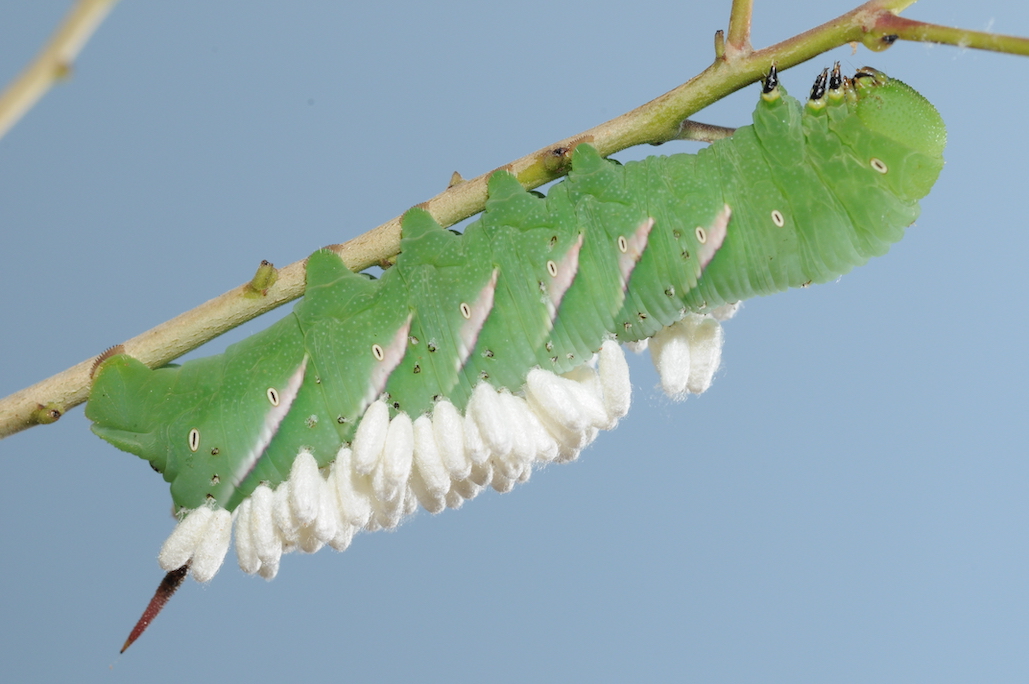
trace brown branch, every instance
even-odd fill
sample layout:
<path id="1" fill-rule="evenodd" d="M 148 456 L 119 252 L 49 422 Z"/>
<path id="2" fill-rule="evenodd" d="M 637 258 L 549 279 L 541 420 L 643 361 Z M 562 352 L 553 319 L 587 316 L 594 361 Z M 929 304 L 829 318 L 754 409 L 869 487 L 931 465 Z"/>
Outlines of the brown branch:
<path id="1" fill-rule="evenodd" d="M 34 60 L 8 87 L 0 96 L 0 138 L 57 82 L 70 74 L 73 62 L 92 34 L 106 16 L 117 0 L 80 0 L 70 11 L 61 25 Z"/>
<path id="2" fill-rule="evenodd" d="M 696 141 L 709 143 L 726 138 L 731 137 L 736 129 L 731 127 L 726 127 L 698 122 L 687 119 L 683 121 L 680 127 L 680 133 L 676 138 L 680 140 Z"/>
<path id="3" fill-rule="evenodd" d="M 683 121 L 698 110 L 759 79 L 774 61 L 782 71 L 846 43 L 861 41 L 875 49 L 884 49 L 898 37 L 907 40 L 922 40 L 1029 55 L 1029 40 L 940 27 L 897 18 L 895 14 L 915 0 L 873 0 L 840 17 L 773 46 L 744 54 L 726 48 L 723 41 L 716 41 L 716 58 L 711 66 L 685 84 L 632 111 L 571 138 L 564 139 L 506 165 L 528 189 L 562 176 L 561 156 L 554 153 L 586 140 L 594 144 L 603 156 L 635 145 L 661 143 L 681 136 Z M 243 322 L 304 294 L 304 261 L 282 268 L 263 296 L 254 297 L 255 286 L 243 285 L 124 343 L 125 351 L 153 368 L 166 363 Z M 36 424 L 52 422 L 63 412 L 87 399 L 92 358 L 0 401 L 0 438 Z M 390 258 L 399 251 L 400 221 L 400 216 L 342 245 L 331 246 L 355 272 Z M 454 185 L 422 205 L 445 227 L 483 210 L 489 173 Z M 750 0 L 735 3 L 735 40 L 744 35 L 739 27 Z"/>

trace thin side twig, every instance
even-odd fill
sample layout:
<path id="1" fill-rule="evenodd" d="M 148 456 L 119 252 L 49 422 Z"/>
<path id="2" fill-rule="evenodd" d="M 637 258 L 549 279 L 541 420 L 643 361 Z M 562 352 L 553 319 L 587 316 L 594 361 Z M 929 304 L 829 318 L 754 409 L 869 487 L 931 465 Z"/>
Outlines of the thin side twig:
<path id="1" fill-rule="evenodd" d="M 742 55 L 746 55 L 753 51 L 750 40 L 753 5 L 753 0 L 733 0 L 730 15 L 727 39 L 727 48 L 730 58 Z"/>
<path id="2" fill-rule="evenodd" d="M 63 22 L 31 64 L 16 78 L 0 96 L 0 137 L 4 136 L 31 107 L 59 80 L 69 75 L 75 59 L 95 30 L 118 0 L 80 0 L 70 11 Z"/>

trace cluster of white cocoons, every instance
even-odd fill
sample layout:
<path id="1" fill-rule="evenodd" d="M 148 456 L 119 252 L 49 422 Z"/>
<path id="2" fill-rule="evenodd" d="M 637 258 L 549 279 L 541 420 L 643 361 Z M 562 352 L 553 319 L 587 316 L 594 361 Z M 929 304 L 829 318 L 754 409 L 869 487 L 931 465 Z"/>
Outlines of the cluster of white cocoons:
<path id="1" fill-rule="evenodd" d="M 632 393 L 627 362 L 619 344 L 609 339 L 591 362 L 561 376 L 538 368 L 529 372 L 524 389 L 516 395 L 481 382 L 474 390 L 463 415 L 447 400 L 438 401 L 432 413 L 413 419 L 401 412 L 390 419 L 387 404 L 379 399 L 365 412 L 351 446 L 343 445 L 332 465 L 319 469 L 311 453 L 303 449 L 294 461 L 289 479 L 273 489 L 263 484 L 232 513 L 220 508 L 195 508 L 179 523 L 158 554 L 161 567 L 170 572 L 191 561 L 190 572 L 200 583 L 210 580 L 219 569 L 228 550 L 234 520 L 236 552 L 241 569 L 271 579 L 277 574 L 282 554 L 297 550 L 313 554 L 326 544 L 337 550 L 347 549 L 356 531 L 392 529 L 421 506 L 431 513 L 458 507 L 488 487 L 503 493 L 530 478 L 533 467 L 574 460 L 601 430 L 612 429 L 628 410 Z M 707 390 L 719 365 L 723 338 L 720 322 L 735 313 L 735 307 L 724 307 L 710 314 L 691 314 L 652 337 L 648 345 L 666 393 L 675 398 Z M 634 345 L 640 351 L 648 344 Z"/>
<path id="2" fill-rule="evenodd" d="M 662 388 L 667 395 L 676 400 L 684 400 L 688 394 L 701 394 L 709 388 L 720 364 L 723 341 L 723 330 L 719 322 L 731 318 L 739 308 L 739 302 L 717 308 L 710 314 L 688 314 L 679 321 L 657 332 L 653 337 L 643 341 L 649 349 L 652 360 L 660 376 Z"/>

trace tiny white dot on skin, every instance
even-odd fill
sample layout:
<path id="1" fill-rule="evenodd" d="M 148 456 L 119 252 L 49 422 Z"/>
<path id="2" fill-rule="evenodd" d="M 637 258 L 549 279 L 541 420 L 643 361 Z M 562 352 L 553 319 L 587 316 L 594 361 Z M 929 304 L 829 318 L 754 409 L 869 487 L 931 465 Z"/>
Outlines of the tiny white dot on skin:
<path id="1" fill-rule="evenodd" d="M 782 228 L 785 224 L 785 220 L 783 214 L 777 210 L 773 210 L 771 213 L 771 217 L 773 222 L 776 226 Z"/>
<path id="2" fill-rule="evenodd" d="M 278 391 L 274 388 L 268 388 L 266 394 L 269 401 L 273 406 L 278 406 L 280 401 Z"/>
<path id="3" fill-rule="evenodd" d="M 372 344 L 372 352 L 374 356 L 378 361 L 382 361 L 385 357 L 384 352 L 381 346 L 377 344 Z"/>
<path id="4" fill-rule="evenodd" d="M 881 160 L 874 157 L 870 159 L 870 164 L 873 169 L 879 173 L 884 175 L 888 172 L 888 168 L 886 164 Z"/>
<path id="5" fill-rule="evenodd" d="M 462 302 L 460 305 L 460 311 L 462 316 L 467 320 L 471 318 L 471 309 L 467 303 Z"/>
<path id="6" fill-rule="evenodd" d="M 558 272 L 556 264 L 553 260 L 548 260 L 546 265 L 548 273 L 551 277 L 557 277 Z"/>
<path id="7" fill-rule="evenodd" d="M 189 447 L 192 452 L 196 452 L 199 448 L 200 442 L 200 434 L 198 429 L 194 428 L 189 431 L 188 441 Z"/>
<path id="8" fill-rule="evenodd" d="M 707 234 L 703 227 L 698 226 L 695 230 L 696 238 L 701 244 L 705 244 L 707 240 Z"/>
<path id="9" fill-rule="evenodd" d="M 627 239 L 623 236 L 619 236 L 617 243 L 619 251 L 626 254 L 628 247 Z"/>

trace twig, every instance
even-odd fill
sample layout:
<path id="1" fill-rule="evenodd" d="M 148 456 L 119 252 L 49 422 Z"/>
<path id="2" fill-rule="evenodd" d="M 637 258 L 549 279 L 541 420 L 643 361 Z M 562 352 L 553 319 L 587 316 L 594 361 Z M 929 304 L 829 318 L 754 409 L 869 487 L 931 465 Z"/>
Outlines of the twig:
<path id="1" fill-rule="evenodd" d="M 752 52 L 752 47 L 750 41 L 753 0 L 733 0 L 730 16 L 727 40 L 728 55 L 730 59 L 746 55 Z"/>
<path id="2" fill-rule="evenodd" d="M 1012 54 L 1029 55 L 1029 43 L 1023 38 L 955 28 L 909 20 L 892 14 L 882 15 L 877 21 L 874 30 L 869 33 L 868 39 L 880 41 L 881 49 L 899 39 L 912 41 L 950 44 L 965 48 L 973 48 Z"/>
<path id="3" fill-rule="evenodd" d="M 681 132 L 676 139 L 683 140 L 705 142 L 709 143 L 726 138 L 731 137 L 736 129 L 730 127 L 726 127 L 698 122 L 687 119 L 683 121 L 680 127 Z"/>
<path id="4" fill-rule="evenodd" d="M 774 61 L 782 71 L 838 46 L 858 41 L 881 51 L 899 37 L 906 40 L 930 41 L 1018 54 L 1029 54 L 1029 39 L 1001 36 L 935 26 L 897 18 L 895 14 L 915 0 L 873 0 L 840 17 L 766 49 L 743 53 L 726 48 L 724 42 L 716 40 L 716 58 L 711 66 L 685 84 L 636 109 L 571 138 L 565 139 L 506 165 L 527 188 L 533 188 L 563 175 L 560 152 L 587 140 L 605 155 L 643 143 L 658 144 L 681 136 L 683 120 L 704 107 L 759 79 Z M 124 343 L 124 350 L 153 368 L 164 364 L 239 324 L 303 294 L 304 262 L 297 262 L 279 270 L 277 278 L 262 297 L 253 297 L 255 288 L 243 285 Z M 0 438 L 39 423 L 52 422 L 67 409 L 84 401 L 88 394 L 91 359 L 0 401 Z M 400 216 L 342 245 L 331 246 L 351 269 L 358 271 L 393 257 L 399 250 L 400 221 Z M 445 227 L 483 210 L 489 173 L 455 185 L 421 205 Z M 749 0 L 738 0 L 734 5 L 734 40 L 749 40 L 740 23 L 746 19 L 749 25 Z"/>
<path id="5" fill-rule="evenodd" d="M 6 134 L 23 115 L 59 80 L 69 75 L 76 57 L 117 0 L 80 0 L 68 14 L 64 21 L 35 59 L 9 86 L 0 97 L 0 137 Z"/>

